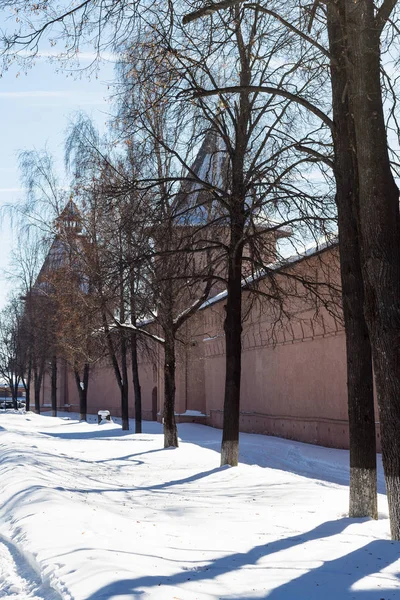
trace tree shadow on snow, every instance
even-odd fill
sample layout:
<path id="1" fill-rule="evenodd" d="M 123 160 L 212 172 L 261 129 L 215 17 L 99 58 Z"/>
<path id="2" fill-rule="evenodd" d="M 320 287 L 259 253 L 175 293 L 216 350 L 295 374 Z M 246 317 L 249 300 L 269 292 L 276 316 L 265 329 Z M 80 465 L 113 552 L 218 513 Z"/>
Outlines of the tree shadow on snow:
<path id="1" fill-rule="evenodd" d="M 341 485 L 349 485 L 350 473 L 348 451 L 295 441 L 285 438 L 240 432 L 239 459 L 240 463 L 290 472 L 304 477 Z M 185 424 L 178 426 L 179 439 L 187 443 L 192 443 L 204 448 L 220 452 L 223 431 L 199 424 Z M 386 490 L 380 458 L 377 454 L 378 462 L 378 492 L 386 495 Z M 325 454 L 321 460 L 321 453 Z"/>
<path id="2" fill-rule="evenodd" d="M 287 439 L 256 434 L 240 433 L 240 452 L 239 459 L 242 464 L 257 465 L 264 468 L 276 469 L 325 482 L 343 485 L 349 485 L 349 476 L 348 451 L 315 446 L 311 444 L 296 442 Z M 44 431 L 40 433 L 49 437 L 74 440 L 118 439 L 131 442 L 140 441 L 152 441 L 151 438 L 143 438 L 138 434 L 134 434 L 134 428 L 124 432 L 120 427 L 111 428 L 100 426 L 98 430 L 90 431 L 83 429 L 77 432 L 52 432 Z M 185 443 L 190 443 L 219 453 L 221 444 L 222 434 L 221 430 L 198 424 L 190 424 L 186 423 L 178 426 L 179 439 Z M 386 494 L 386 490 L 380 460 L 378 460 L 378 493 Z M 326 453 L 322 460 L 318 451 Z M 164 451 L 169 449 L 160 448 L 153 451 Z M 144 434 L 147 422 L 143 422 Z M 125 440 L 126 436 L 131 436 L 131 440 Z M 117 458 L 111 460 L 123 460 L 124 457 Z M 136 456 L 132 454 L 125 457 L 126 458 Z M 151 436 L 156 432 L 152 431 Z"/>
<path id="3" fill-rule="evenodd" d="M 112 458 L 103 459 L 92 461 L 95 464 L 100 464 L 112 462 L 125 461 L 130 462 L 132 458 L 133 458 L 150 454 L 162 452 L 165 450 L 170 450 L 170 448 L 164 449 L 166 448 L 157 448 L 141 452 L 128 454 L 128 455 L 114 457 Z M 141 465 L 144 462 L 139 461 Z"/>
<path id="4" fill-rule="evenodd" d="M 216 467 L 216 468 L 201 472 L 195 474 L 181 479 L 167 481 L 162 483 L 146 486 L 141 486 L 129 487 L 123 486 L 116 488 L 68 488 L 61 486 L 54 488 L 58 491 L 65 491 L 69 493 L 84 493 L 93 494 L 99 493 L 139 491 L 149 491 L 149 492 L 166 489 L 172 487 L 189 483 L 200 480 L 220 471 L 223 467 Z"/>
<path id="5" fill-rule="evenodd" d="M 168 588 L 183 585 L 190 581 L 190 592 L 196 592 L 195 584 L 213 580 L 218 577 L 247 568 L 251 569 L 248 579 L 253 583 L 246 596 L 241 593 L 237 596 L 229 595 L 222 597 L 231 600 L 249 598 L 267 598 L 269 600 L 343 600 L 394 600 L 398 597 L 400 586 L 395 590 L 385 587 L 385 576 L 381 576 L 382 585 L 377 589 L 368 589 L 368 584 L 364 585 L 362 590 L 355 590 L 351 587 L 362 579 L 378 572 L 399 559 L 400 545 L 390 541 L 378 540 L 369 543 L 359 549 L 331 561 L 327 561 L 292 580 L 262 594 L 262 589 L 257 588 L 257 569 L 269 570 L 267 565 L 257 563 L 265 558 L 306 543 L 340 534 L 349 525 L 357 522 L 362 523 L 365 519 L 355 519 L 343 518 L 338 520 L 326 522 L 308 532 L 257 546 L 245 553 L 235 553 L 219 558 L 191 571 L 185 570 L 169 576 L 152 575 L 120 580 L 102 587 L 85 600 L 110 600 L 115 596 L 131 595 L 136 598 L 154 588 L 166 587 L 165 598 L 169 597 Z M 299 566 L 288 564 L 288 569 L 307 569 L 302 552 L 299 548 Z M 207 589 L 202 586 L 197 592 L 207 594 Z M 313 562 L 318 559 L 314 555 Z"/>
<path id="6" fill-rule="evenodd" d="M 94 431 L 90 431 L 84 430 L 76 432 L 50 432 L 44 431 L 40 433 L 46 436 L 60 439 L 81 440 L 87 440 L 111 438 L 123 438 L 127 436 L 131 436 L 135 432 L 131 430 L 123 430 L 120 428 L 110 428 L 107 426 L 104 427 L 100 425 L 98 430 Z"/>

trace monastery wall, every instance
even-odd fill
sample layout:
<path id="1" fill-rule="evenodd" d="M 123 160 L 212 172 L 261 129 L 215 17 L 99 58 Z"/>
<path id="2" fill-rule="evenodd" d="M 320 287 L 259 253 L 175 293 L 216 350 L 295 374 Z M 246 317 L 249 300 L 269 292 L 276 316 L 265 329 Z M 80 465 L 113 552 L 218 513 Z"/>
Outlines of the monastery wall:
<path id="1" fill-rule="evenodd" d="M 331 447 L 348 448 L 348 437 L 345 338 L 341 316 L 337 249 L 330 249 L 299 262 L 261 281 L 258 285 L 261 296 L 244 291 L 243 310 L 246 316 L 243 326 L 241 408 L 240 431 L 268 434 Z M 176 398 L 177 422 L 197 422 L 220 428 L 223 422 L 224 383 L 225 379 L 224 299 L 220 299 L 198 312 L 182 329 L 179 336 L 183 343 L 177 343 Z M 142 353 L 140 364 L 140 378 L 142 393 L 143 420 L 161 420 L 163 397 L 163 364 L 162 347 L 157 345 L 148 352 Z M 112 368 L 104 364 L 96 366 L 90 377 L 88 397 L 88 413 L 95 413 L 100 409 L 107 409 L 115 416 L 120 416 L 120 395 Z M 79 413 L 79 403 L 75 380 L 71 373 L 64 373 L 59 380 L 59 407 Z M 50 402 L 50 384 L 48 375 L 45 382 L 43 400 L 45 404 Z M 130 416 L 134 417 L 134 396 L 131 384 L 129 392 Z M 317 289 L 313 286 L 316 280 L 319 284 Z"/>

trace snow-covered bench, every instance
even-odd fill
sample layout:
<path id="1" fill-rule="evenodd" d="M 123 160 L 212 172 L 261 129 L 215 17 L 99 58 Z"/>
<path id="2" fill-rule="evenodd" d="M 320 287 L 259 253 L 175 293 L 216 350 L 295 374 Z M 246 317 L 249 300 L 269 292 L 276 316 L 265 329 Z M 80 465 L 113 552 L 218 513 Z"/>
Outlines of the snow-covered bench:
<path id="1" fill-rule="evenodd" d="M 100 424 L 106 422 L 106 421 L 111 422 L 111 418 L 110 411 L 106 410 L 99 410 L 98 413 L 98 424 Z"/>

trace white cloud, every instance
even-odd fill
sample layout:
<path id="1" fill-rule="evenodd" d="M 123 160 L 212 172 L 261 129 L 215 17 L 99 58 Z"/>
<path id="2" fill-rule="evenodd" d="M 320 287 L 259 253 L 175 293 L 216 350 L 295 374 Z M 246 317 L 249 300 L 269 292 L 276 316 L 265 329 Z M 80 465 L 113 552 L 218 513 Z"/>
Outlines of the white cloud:
<path id="1" fill-rule="evenodd" d="M 22 192 L 26 190 L 23 188 L 0 188 L 0 193 L 9 193 Z"/>
<path id="2" fill-rule="evenodd" d="M 0 98 L 9 98 L 13 99 L 24 98 L 37 98 L 60 97 L 64 97 L 72 94 L 74 92 L 64 91 L 28 90 L 24 91 L 12 91 L 0 92 Z"/>
<path id="3" fill-rule="evenodd" d="M 109 61 L 113 62 L 117 61 L 119 57 L 117 54 L 109 52 L 102 52 L 98 54 L 92 51 L 84 51 L 75 53 L 71 55 L 59 51 L 55 50 L 40 51 L 38 54 L 33 54 L 27 51 L 22 51 L 15 54 L 23 58 L 42 59 L 42 58 L 59 59 L 63 61 L 75 61 L 92 62 L 99 59 L 105 61 Z"/>
<path id="4" fill-rule="evenodd" d="M 60 99 L 62 99 L 64 103 L 80 106 L 85 105 L 102 105 L 105 101 L 104 93 L 81 91 L 77 94 L 77 91 L 67 90 L 63 91 L 39 90 L 27 90 L 23 91 L 8 91 L 0 92 L 0 100 L 33 100 L 35 106 L 60 106 Z"/>

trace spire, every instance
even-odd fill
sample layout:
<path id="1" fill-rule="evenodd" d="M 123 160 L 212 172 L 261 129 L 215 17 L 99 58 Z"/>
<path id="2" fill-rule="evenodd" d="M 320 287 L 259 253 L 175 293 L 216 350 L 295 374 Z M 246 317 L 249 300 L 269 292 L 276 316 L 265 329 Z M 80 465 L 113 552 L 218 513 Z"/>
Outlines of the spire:
<path id="1" fill-rule="evenodd" d="M 68 202 L 63 210 L 55 220 L 55 228 L 59 231 L 72 231 L 76 233 L 82 233 L 82 223 L 81 214 L 77 206 L 73 200 L 73 195 L 71 192 L 70 198 Z"/>
<path id="2" fill-rule="evenodd" d="M 223 190 L 227 188 L 227 180 L 228 176 L 227 169 L 228 164 L 226 151 L 222 140 L 215 130 L 209 130 L 206 134 L 198 153 L 187 175 L 193 181 L 185 181 L 182 185 L 176 197 L 175 208 L 180 215 L 179 220 L 180 223 L 194 224 L 200 224 L 209 218 L 215 204 L 212 199 L 212 194 L 210 188 L 207 184 Z"/>

